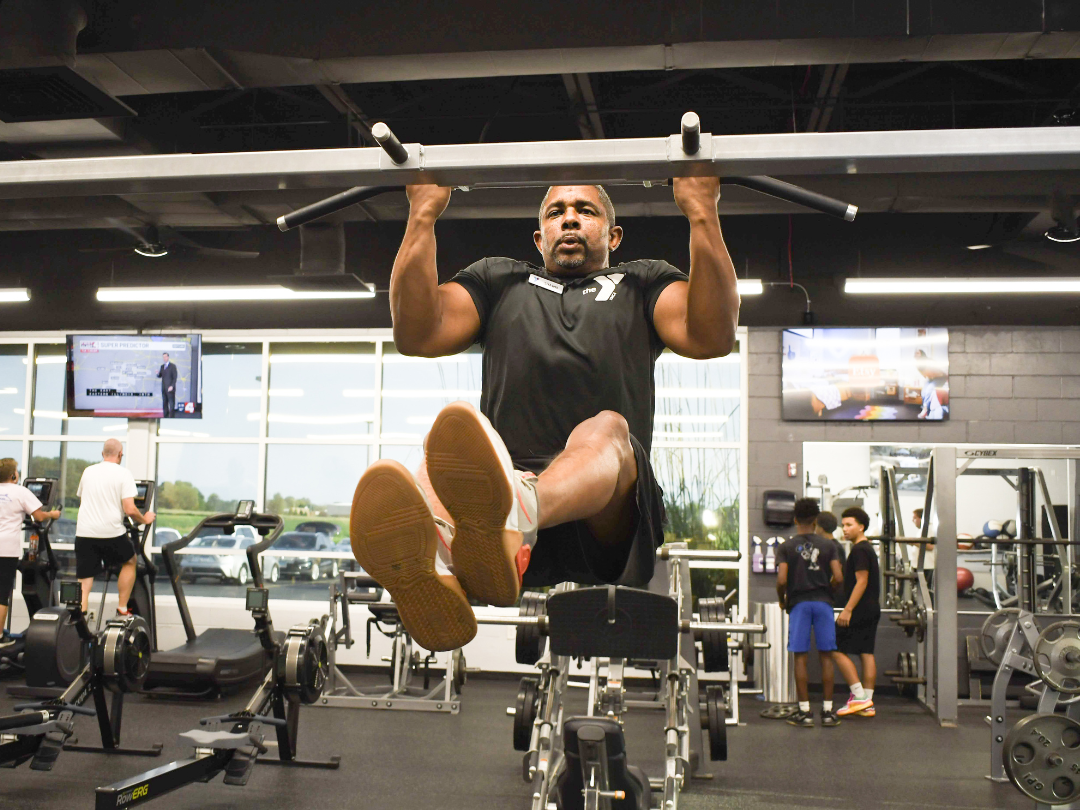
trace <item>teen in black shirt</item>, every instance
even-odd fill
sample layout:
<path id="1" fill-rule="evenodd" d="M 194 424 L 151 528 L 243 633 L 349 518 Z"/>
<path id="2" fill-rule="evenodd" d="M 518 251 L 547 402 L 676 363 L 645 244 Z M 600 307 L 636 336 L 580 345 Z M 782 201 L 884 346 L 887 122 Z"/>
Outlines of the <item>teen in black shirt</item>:
<path id="1" fill-rule="evenodd" d="M 777 553 L 777 590 L 781 605 L 790 613 L 787 648 L 794 656 L 796 688 L 799 702 L 799 711 L 788 719 L 789 724 L 812 728 L 815 722 L 809 706 L 807 659 L 812 636 L 818 650 L 822 672 L 824 699 L 822 717 L 822 726 L 835 726 L 839 724 L 832 706 L 834 679 L 833 663 L 836 646 L 836 631 L 832 609 L 834 587 L 840 584 L 842 576 L 833 541 L 816 533 L 815 519 L 819 513 L 817 501 L 811 498 L 802 498 L 795 502 L 794 513 L 797 534 L 783 543 Z"/>
<path id="2" fill-rule="evenodd" d="M 623 239 L 609 198 L 600 186 L 552 186 L 543 200 L 534 242 L 543 259 L 542 268 L 509 259 L 484 259 L 438 285 L 434 225 L 449 203 L 451 189 L 428 185 L 409 186 L 410 220 L 390 278 L 390 300 L 396 347 L 404 354 L 434 357 L 458 353 L 479 340 L 485 349 L 481 414 L 465 403 L 453 403 L 439 414 L 425 443 L 425 462 L 415 477 L 391 460 L 376 461 L 362 477 L 352 503 L 351 536 L 356 559 L 392 594 L 406 628 L 422 647 L 445 650 L 461 646 L 473 637 L 477 626 L 466 596 L 491 604 L 514 605 L 521 584 L 553 584 L 563 580 L 644 584 L 651 576 L 656 546 L 664 540 L 662 495 L 649 464 L 654 402 L 653 363 L 665 346 L 678 354 L 699 359 L 722 356 L 733 349 L 739 305 L 735 273 L 721 234 L 716 207 L 720 187 L 716 177 L 675 178 L 673 196 L 690 223 L 690 275 L 660 261 L 636 261 L 610 268 L 609 255 Z M 451 568 L 445 573 L 434 566 L 437 551 Z"/>
<path id="3" fill-rule="evenodd" d="M 842 513 L 842 526 L 845 538 L 853 543 L 844 568 L 844 606 L 837 619 L 837 646 L 840 653 L 837 657 L 837 664 L 851 691 L 848 702 L 836 713 L 841 716 L 856 714 L 873 717 L 876 713 L 872 699 L 876 676 L 876 661 L 874 655 L 876 633 L 881 613 L 879 601 L 880 589 L 880 572 L 877 554 L 865 535 L 870 519 L 861 508 L 851 507 Z M 858 673 L 849 656 L 860 656 L 863 672 L 863 682 L 859 681 Z"/>

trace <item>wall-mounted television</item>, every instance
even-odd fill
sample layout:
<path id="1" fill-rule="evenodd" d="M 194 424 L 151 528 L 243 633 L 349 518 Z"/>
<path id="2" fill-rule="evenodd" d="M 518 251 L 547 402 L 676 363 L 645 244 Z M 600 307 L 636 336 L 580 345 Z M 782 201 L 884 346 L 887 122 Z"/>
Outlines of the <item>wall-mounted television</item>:
<path id="1" fill-rule="evenodd" d="M 190 335 L 68 335 L 67 340 L 67 413 L 72 416 L 159 418 L 202 418 L 201 335 Z"/>
<path id="2" fill-rule="evenodd" d="M 891 421 L 943 421 L 949 419 L 948 332 L 946 328 L 913 327 L 909 328 L 803 328 L 784 330 L 782 342 L 782 416 L 784 420 Z"/>

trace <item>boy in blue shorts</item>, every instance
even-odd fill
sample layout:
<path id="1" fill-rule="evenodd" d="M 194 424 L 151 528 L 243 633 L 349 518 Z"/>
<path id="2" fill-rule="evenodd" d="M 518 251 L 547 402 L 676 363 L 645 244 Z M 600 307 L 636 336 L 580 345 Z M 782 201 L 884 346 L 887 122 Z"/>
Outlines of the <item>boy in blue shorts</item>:
<path id="1" fill-rule="evenodd" d="M 812 630 L 820 657 L 824 695 L 822 726 L 833 727 L 840 723 L 833 711 L 832 701 L 834 684 L 834 653 L 837 648 L 833 609 L 834 591 L 844 580 L 833 541 L 817 533 L 815 523 L 819 510 L 817 500 L 803 497 L 795 502 L 794 515 L 797 534 L 781 545 L 777 553 L 777 591 L 780 603 L 790 614 L 788 648 L 794 655 L 796 688 L 800 709 L 786 721 L 800 727 L 811 728 L 815 725 L 809 702 L 807 662 Z"/>

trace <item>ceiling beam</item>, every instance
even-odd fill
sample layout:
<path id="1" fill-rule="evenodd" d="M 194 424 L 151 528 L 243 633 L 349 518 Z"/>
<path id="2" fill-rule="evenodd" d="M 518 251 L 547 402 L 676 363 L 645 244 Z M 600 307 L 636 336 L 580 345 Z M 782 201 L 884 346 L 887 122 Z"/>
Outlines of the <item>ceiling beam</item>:
<path id="1" fill-rule="evenodd" d="M 590 79 L 588 73 L 579 73 L 575 74 L 567 73 L 562 76 L 570 101 L 577 112 L 577 123 L 583 139 L 601 139 L 605 137 L 602 123 L 598 110 Z"/>

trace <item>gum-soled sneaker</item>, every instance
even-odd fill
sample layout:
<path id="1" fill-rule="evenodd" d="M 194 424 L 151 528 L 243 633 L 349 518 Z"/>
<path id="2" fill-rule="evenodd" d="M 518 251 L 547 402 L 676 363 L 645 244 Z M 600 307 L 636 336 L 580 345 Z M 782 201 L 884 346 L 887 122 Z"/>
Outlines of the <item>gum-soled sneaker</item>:
<path id="1" fill-rule="evenodd" d="M 876 717 L 876 710 L 872 702 L 869 706 L 858 712 L 859 716 L 868 717 Z"/>
<path id="2" fill-rule="evenodd" d="M 354 494 L 350 519 L 351 544 L 354 555 L 362 568 L 390 593 L 405 628 L 420 646 L 433 651 L 446 651 L 462 647 L 475 636 L 477 627 L 475 616 L 461 587 L 453 576 L 436 572 L 436 560 L 440 538 L 427 498 L 411 473 L 398 462 L 384 459 L 374 462 L 361 477 Z"/>
<path id="3" fill-rule="evenodd" d="M 441 409 L 425 441 L 427 472 L 435 493 L 454 520 L 453 557 L 454 574 L 467 594 L 492 606 L 513 606 L 518 600 L 522 576 L 527 566 L 536 535 L 538 521 L 534 475 L 515 470 L 505 445 L 487 419 L 467 402 L 454 402 Z"/>

